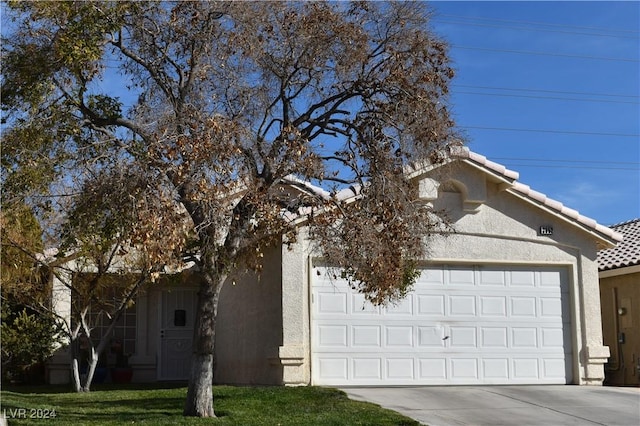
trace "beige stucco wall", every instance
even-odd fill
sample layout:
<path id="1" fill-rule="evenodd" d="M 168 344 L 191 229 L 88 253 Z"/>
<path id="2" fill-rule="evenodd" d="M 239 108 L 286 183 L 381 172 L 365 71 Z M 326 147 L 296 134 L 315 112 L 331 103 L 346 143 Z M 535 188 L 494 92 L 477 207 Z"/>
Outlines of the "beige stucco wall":
<path id="1" fill-rule="evenodd" d="M 455 181 L 445 188 L 458 192 L 438 192 L 438 182 L 424 177 L 417 181 L 425 202 L 430 202 L 436 209 L 445 208 L 455 224 L 456 233 L 448 236 L 436 236 L 429 239 L 429 257 L 423 261 L 441 264 L 550 265 L 565 267 L 570 277 L 573 354 L 573 379 L 576 384 L 601 384 L 604 377 L 603 365 L 609 356 L 608 348 L 603 346 L 602 339 L 596 256 L 596 239 L 588 232 L 564 219 L 544 206 L 535 206 L 518 194 L 510 192 L 508 183 L 467 166 L 455 169 Z M 282 352 L 290 349 L 298 354 L 298 363 L 284 366 L 284 384 L 309 383 L 310 371 L 309 327 L 310 321 L 308 301 L 312 259 L 309 248 L 300 242 L 286 257 L 293 267 L 285 269 L 283 278 L 284 300 L 283 305 L 284 331 Z M 541 225 L 553 226 L 553 236 L 539 236 L 538 230 Z"/>
<path id="2" fill-rule="evenodd" d="M 283 332 L 281 270 L 282 258 L 280 247 L 274 247 L 265 253 L 262 273 L 259 277 L 252 273 L 241 274 L 228 279 L 223 288 L 220 297 L 216 328 L 216 341 L 214 382 L 229 384 L 282 384 L 282 366 L 278 357 L 279 348 L 282 344 Z"/>
<path id="3" fill-rule="evenodd" d="M 601 384 L 604 377 L 603 365 L 609 356 L 608 348 L 603 346 L 596 255 L 596 236 L 542 205 L 534 205 L 509 188 L 509 182 L 469 166 L 461 166 L 452 171 L 456 178 L 452 184 L 440 186 L 440 182 L 424 176 L 417 178 L 416 183 L 425 202 L 447 210 L 455 225 L 456 233 L 448 236 L 435 236 L 429 239 L 429 256 L 423 261 L 441 264 L 549 265 L 565 267 L 570 277 L 574 383 L 579 384 Z M 218 314 L 216 350 L 216 368 L 214 379 L 217 383 L 306 385 L 311 382 L 310 343 L 310 286 L 313 264 L 317 257 L 305 236 L 305 228 L 300 228 L 298 241 L 289 246 L 276 247 L 264 254 L 264 269 L 260 278 L 252 274 L 242 274 L 228 279 L 222 291 Z M 137 352 L 130 360 L 135 369 L 134 381 L 154 381 L 157 377 L 159 315 L 162 287 L 156 286 L 140 294 L 137 304 Z M 540 225 L 553 226 L 553 236 L 537 235 Z M 68 378 L 68 367 L 64 366 L 57 376 Z"/>
<path id="4" fill-rule="evenodd" d="M 282 294 L 281 275 L 282 255 L 280 247 L 275 247 L 265 253 L 263 271 L 260 277 L 252 273 L 240 273 L 230 277 L 225 283 L 220 296 L 216 332 L 216 368 L 214 379 L 216 383 L 251 384 L 282 384 L 282 366 L 278 357 L 279 348 L 282 344 Z M 140 291 L 136 301 L 136 352 L 128 361 L 134 371 L 133 382 L 153 382 L 158 380 L 158 362 L 160 355 L 160 326 L 163 293 L 177 288 L 197 291 L 200 277 L 197 273 L 184 272 L 177 275 L 168 276 Z M 70 353 L 62 348 L 48 363 L 48 382 L 54 384 L 65 384 L 70 382 Z M 57 304 L 60 312 L 70 313 L 70 292 L 59 283 L 54 283 Z"/>
<path id="5" fill-rule="evenodd" d="M 58 349 L 48 361 L 46 367 L 46 379 L 49 384 L 66 384 L 71 382 L 70 369 L 70 351 L 67 346 L 63 346 Z M 70 280 L 70 275 L 67 271 L 62 271 L 59 277 L 54 274 L 52 277 L 52 304 L 55 310 L 67 325 L 71 320 L 71 290 L 60 280 Z"/>
<path id="6" fill-rule="evenodd" d="M 282 366 L 278 358 L 278 349 L 282 343 L 282 317 L 281 254 L 280 247 L 274 247 L 266 252 L 263 259 L 263 269 L 260 275 L 248 272 L 237 273 L 226 280 L 221 291 L 217 316 L 214 382 L 220 384 L 282 384 Z M 168 284 L 162 284 L 141 294 L 138 301 L 138 343 L 136 356 L 131 358 L 131 362 L 135 368 L 134 379 L 138 381 L 155 381 L 158 375 L 156 363 L 159 355 L 159 342 L 160 317 L 158 311 L 161 307 L 162 292 L 168 288 Z M 177 281 L 173 280 L 173 286 L 197 289 L 198 285 L 197 275 Z"/>
<path id="7" fill-rule="evenodd" d="M 307 241 L 305 229 L 301 228 L 298 241 L 288 247 L 282 246 L 282 294 L 283 342 L 279 350 L 279 356 L 283 369 L 282 383 L 288 385 L 304 385 L 309 384 L 311 379 L 310 358 L 310 333 L 309 278 L 310 260 L 313 252 L 312 247 Z"/>
<path id="8" fill-rule="evenodd" d="M 604 343 L 611 348 L 611 355 L 606 371 L 606 384 L 640 386 L 640 333 L 638 329 L 640 322 L 640 265 L 602 272 L 600 276 L 600 285 L 602 321 Z M 621 341 L 618 340 L 623 334 L 625 338 Z"/>
<path id="9" fill-rule="evenodd" d="M 218 384 L 282 384 L 282 366 L 278 357 L 278 350 L 282 343 L 282 317 L 281 254 L 280 247 L 274 247 L 266 252 L 263 259 L 263 271 L 259 276 L 251 272 L 237 273 L 226 280 L 221 291 L 217 316 L 214 382 Z M 135 369 L 134 380 L 145 382 L 157 381 L 160 344 L 159 334 L 160 324 L 159 310 L 162 305 L 162 292 L 173 286 L 197 290 L 199 277 L 195 274 L 180 280 L 173 279 L 171 284 L 164 283 L 140 294 L 137 304 L 138 310 L 138 335 L 137 354 L 130 359 Z"/>

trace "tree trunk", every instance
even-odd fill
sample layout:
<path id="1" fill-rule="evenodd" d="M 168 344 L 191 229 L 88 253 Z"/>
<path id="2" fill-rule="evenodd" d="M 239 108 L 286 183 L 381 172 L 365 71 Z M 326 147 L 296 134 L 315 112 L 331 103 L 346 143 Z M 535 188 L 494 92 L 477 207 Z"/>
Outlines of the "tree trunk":
<path id="1" fill-rule="evenodd" d="M 74 387 L 74 391 L 79 393 L 84 391 L 83 379 L 80 370 L 80 353 L 79 344 L 80 346 L 79 337 L 79 327 L 72 331 L 70 337 L 71 345 L 70 343 L 71 351 L 71 369 Z"/>
<path id="2" fill-rule="evenodd" d="M 92 358 L 88 360 L 87 371 L 83 374 L 80 373 L 80 363 L 77 354 L 72 355 L 71 369 L 73 378 L 73 383 L 75 392 L 90 392 L 90 388 L 97 365 L 99 357 L 95 356 L 95 351 L 93 351 Z"/>
<path id="3" fill-rule="evenodd" d="M 92 344 L 91 349 L 91 355 L 90 357 L 85 380 L 82 389 L 83 392 L 90 392 L 90 387 L 94 376 L 98 361 L 98 356 Z"/>
<path id="4" fill-rule="evenodd" d="M 213 402 L 212 386 L 213 382 L 213 364 L 215 337 L 215 323 L 217 312 L 219 294 L 226 276 L 221 276 L 204 272 L 205 276 L 200 285 L 198 296 L 198 305 L 194 329 L 192 362 L 187 395 L 183 414 L 187 416 L 208 417 L 215 417 Z"/>
<path id="5" fill-rule="evenodd" d="M 79 364 L 76 355 L 72 356 L 71 369 L 72 367 L 73 383 L 75 392 L 81 392 L 81 380 L 79 370 Z"/>

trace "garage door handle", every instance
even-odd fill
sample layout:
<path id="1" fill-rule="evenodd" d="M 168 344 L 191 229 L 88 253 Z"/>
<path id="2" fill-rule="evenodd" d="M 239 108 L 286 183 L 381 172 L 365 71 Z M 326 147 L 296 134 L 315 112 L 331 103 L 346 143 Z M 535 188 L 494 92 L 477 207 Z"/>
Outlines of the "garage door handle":
<path id="1" fill-rule="evenodd" d="M 444 341 L 448 339 L 449 339 L 450 336 L 445 336 L 442 340 Z"/>

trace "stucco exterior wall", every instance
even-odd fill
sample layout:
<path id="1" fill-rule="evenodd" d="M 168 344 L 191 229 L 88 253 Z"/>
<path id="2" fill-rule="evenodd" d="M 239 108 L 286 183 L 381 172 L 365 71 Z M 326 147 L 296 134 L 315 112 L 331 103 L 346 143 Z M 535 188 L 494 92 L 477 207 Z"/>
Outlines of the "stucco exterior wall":
<path id="1" fill-rule="evenodd" d="M 456 233 L 446 236 L 434 236 L 428 239 L 429 254 L 424 263 L 452 264 L 537 265 L 566 267 L 570 278 L 571 310 L 573 352 L 573 377 L 576 384 L 601 384 L 604 378 L 603 366 L 610 353 L 602 342 L 596 254 L 596 239 L 585 230 L 552 212 L 547 207 L 534 205 L 519 194 L 509 191 L 509 185 L 469 166 L 455 169 L 455 179 L 445 186 L 425 176 L 417 181 L 424 200 L 437 209 L 446 209 L 455 225 Z M 284 369 L 284 384 L 309 383 L 310 371 L 309 325 L 308 297 L 311 280 L 309 269 L 314 259 L 310 249 L 301 244 L 285 257 L 296 267 L 289 268 L 285 275 L 287 283 L 283 282 L 283 298 L 289 302 L 283 303 L 284 347 L 297 348 L 298 365 Z M 542 225 L 553 227 L 553 235 L 538 235 Z M 302 283 L 303 290 L 296 286 Z"/>
<path id="2" fill-rule="evenodd" d="M 240 273 L 230 276 L 224 284 L 220 296 L 216 328 L 215 367 L 214 382 L 221 384 L 282 384 L 282 366 L 278 358 L 278 349 L 282 342 L 282 317 L 281 254 L 280 247 L 274 247 L 265 253 L 262 272 L 259 276 L 251 272 Z M 200 278 L 196 273 L 182 278 L 173 278 L 140 294 L 136 305 L 138 309 L 137 324 L 137 352 L 130 360 L 134 370 L 134 381 L 150 382 L 158 380 L 158 362 L 161 343 L 158 330 L 161 328 L 159 311 L 162 306 L 162 293 L 172 287 L 197 290 Z"/>
<path id="3" fill-rule="evenodd" d="M 69 348 L 66 345 L 54 352 L 53 356 L 48 361 L 46 367 L 46 379 L 49 384 L 67 384 L 71 382 L 70 370 L 71 356 Z M 63 284 L 63 282 L 55 275 L 52 276 L 52 304 L 55 310 L 66 323 L 70 322 L 71 318 L 71 290 Z M 63 272 L 63 279 L 67 280 L 71 279 L 69 273 Z"/>
<path id="4" fill-rule="evenodd" d="M 231 277 L 225 283 L 220 296 L 216 328 L 216 338 L 214 383 L 230 384 L 282 384 L 282 366 L 278 357 L 279 349 L 283 340 L 283 330 L 281 273 L 282 255 L 278 246 L 265 253 L 263 270 L 259 278 L 251 272 Z"/>
<path id="5" fill-rule="evenodd" d="M 611 356 L 605 370 L 606 378 L 605 384 L 618 385 L 640 385 L 640 334 L 638 330 L 640 323 L 640 266 L 601 272 L 600 287 L 604 343 L 611 348 Z"/>
<path id="6" fill-rule="evenodd" d="M 575 384 L 601 384 L 604 378 L 603 365 L 609 357 L 609 350 L 603 344 L 596 256 L 596 238 L 592 233 L 541 204 L 533 202 L 510 188 L 508 180 L 488 174 L 470 165 L 461 165 L 452 170 L 450 179 L 443 173 L 433 179 L 425 175 L 416 178 L 416 184 L 423 201 L 438 209 L 445 209 L 454 223 L 455 233 L 445 236 L 436 234 L 427 240 L 429 252 L 423 263 L 458 265 L 553 266 L 566 268 L 570 283 L 570 305 L 572 329 L 573 376 Z M 307 385 L 311 382 L 310 293 L 314 263 L 319 259 L 302 226 L 296 243 L 275 247 L 265 253 L 263 270 L 260 278 L 249 272 L 228 278 L 222 290 L 217 319 L 214 381 L 218 383 Z M 134 381 L 146 382 L 157 380 L 162 293 L 168 284 L 159 283 L 140 293 L 136 305 L 137 312 L 136 353 L 129 360 L 134 369 Z M 59 369 L 50 371 L 51 378 L 68 381 L 68 355 L 58 360 Z M 191 277 L 177 284 L 197 288 L 197 277 Z M 61 310 L 69 309 L 69 295 L 65 293 L 59 302 Z M 554 229 L 551 235 L 540 235 L 540 226 Z"/>
<path id="7" fill-rule="evenodd" d="M 288 247 L 282 246 L 282 316 L 283 336 L 282 345 L 279 349 L 279 358 L 283 368 L 282 383 L 293 386 L 309 384 L 311 379 L 310 362 L 310 344 L 309 269 L 313 249 L 307 240 L 305 229 L 300 229 L 298 241 Z"/>

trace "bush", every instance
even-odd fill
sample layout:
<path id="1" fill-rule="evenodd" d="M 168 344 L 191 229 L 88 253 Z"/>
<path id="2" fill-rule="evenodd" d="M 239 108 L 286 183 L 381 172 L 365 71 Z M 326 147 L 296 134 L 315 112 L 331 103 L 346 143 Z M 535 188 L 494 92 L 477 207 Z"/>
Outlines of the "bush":
<path id="1" fill-rule="evenodd" d="M 15 306 L 3 299 L 2 304 L 1 342 L 2 354 L 2 379 L 13 382 L 30 383 L 37 381 L 42 381 L 43 377 L 36 376 L 44 375 L 42 365 L 60 345 L 62 340 L 59 335 L 56 323 L 53 318 L 37 314 L 26 309 Z"/>

